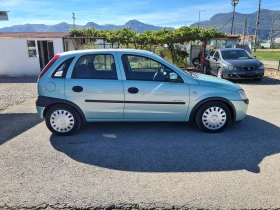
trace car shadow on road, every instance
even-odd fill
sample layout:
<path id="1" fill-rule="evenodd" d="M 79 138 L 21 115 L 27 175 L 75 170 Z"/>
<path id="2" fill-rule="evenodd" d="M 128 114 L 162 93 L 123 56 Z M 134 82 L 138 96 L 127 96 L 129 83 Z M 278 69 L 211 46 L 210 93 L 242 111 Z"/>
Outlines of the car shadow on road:
<path id="1" fill-rule="evenodd" d="M 19 77 L 4 77 L 0 76 L 0 83 L 37 83 L 38 77 L 33 76 Z"/>
<path id="2" fill-rule="evenodd" d="M 57 150 L 64 153 L 73 159 L 79 162 L 106 168 L 118 170 L 140 172 L 198 172 L 244 170 L 256 173 L 260 173 L 259 163 L 266 157 L 280 152 L 280 128 L 263 120 L 248 115 L 245 120 L 238 124 L 234 124 L 221 133 L 215 134 L 210 134 L 201 132 L 193 125 L 182 123 L 92 123 L 85 126 L 77 135 L 66 137 L 51 136 L 50 141 L 53 147 Z"/>
<path id="3" fill-rule="evenodd" d="M 9 113 L 7 114 L 0 114 L 0 145 L 3 144 L 8 141 L 24 132 L 43 121 L 39 118 L 37 113 Z"/>

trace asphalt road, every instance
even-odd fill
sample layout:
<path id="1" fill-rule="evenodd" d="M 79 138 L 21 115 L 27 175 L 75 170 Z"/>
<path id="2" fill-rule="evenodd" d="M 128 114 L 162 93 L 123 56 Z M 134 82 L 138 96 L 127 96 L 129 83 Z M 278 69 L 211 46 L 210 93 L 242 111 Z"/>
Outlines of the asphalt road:
<path id="1" fill-rule="evenodd" d="M 250 100 L 250 104 L 247 118 L 241 123 L 232 125 L 221 134 L 209 134 L 200 132 L 195 126 L 183 123 L 92 123 L 84 126 L 77 135 L 69 137 L 58 137 L 51 135 L 44 123 L 37 116 L 33 99 L 7 109 L 1 112 L 0 117 L 0 207 L 27 208 L 170 208 L 246 209 L 280 208 L 280 80 L 266 79 L 261 82 L 243 82 L 239 85 L 244 88 Z"/>

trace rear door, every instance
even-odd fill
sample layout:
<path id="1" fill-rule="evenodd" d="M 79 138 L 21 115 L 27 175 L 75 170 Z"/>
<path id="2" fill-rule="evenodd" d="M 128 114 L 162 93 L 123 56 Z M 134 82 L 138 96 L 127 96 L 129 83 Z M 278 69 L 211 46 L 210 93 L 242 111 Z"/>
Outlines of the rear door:
<path id="1" fill-rule="evenodd" d="M 126 79 L 123 81 L 125 100 L 124 119 L 128 119 L 140 121 L 142 120 L 161 121 L 184 121 L 188 110 L 189 98 L 189 91 L 188 84 L 184 83 L 183 79 L 179 76 L 178 80 L 172 82 L 168 80 L 169 74 L 175 72 L 159 62 L 147 57 L 133 54 L 127 55 L 123 54 L 121 58 Z"/>
<path id="2" fill-rule="evenodd" d="M 123 119 L 124 97 L 122 81 L 118 75 L 120 75 L 119 70 L 116 66 L 116 52 L 111 53 L 89 54 L 77 57 L 70 67 L 71 71 L 69 73 L 65 81 L 65 91 L 66 99 L 78 105 L 84 113 L 87 120 L 90 121 L 96 121 L 106 119 Z"/>

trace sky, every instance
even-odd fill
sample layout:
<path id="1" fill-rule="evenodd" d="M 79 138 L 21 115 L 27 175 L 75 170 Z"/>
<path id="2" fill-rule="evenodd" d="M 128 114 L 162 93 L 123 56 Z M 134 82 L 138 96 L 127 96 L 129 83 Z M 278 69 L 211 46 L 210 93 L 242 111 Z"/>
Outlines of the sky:
<path id="1" fill-rule="evenodd" d="M 8 26 L 25 24 L 27 23 L 53 25 L 62 22 L 72 23 L 72 12 L 76 12 L 76 25 L 84 25 L 88 22 L 94 22 L 101 25 L 106 24 L 124 25 L 127 21 L 135 19 L 147 24 L 159 26 L 167 26 L 177 28 L 184 25 L 189 25 L 198 21 L 198 15 L 201 10 L 201 21 L 208 20 L 214 15 L 218 13 L 225 13 L 232 12 L 233 8 L 231 4 L 231 0 L 213 0 L 209 1 L 203 0 L 122 0 L 0 0 L 0 11 L 9 11 L 9 21 L 0 21 L 0 28 Z M 236 8 L 236 12 L 243 13 L 252 13 L 258 10 L 258 4 L 259 0 L 240 0 Z M 262 9 L 280 10 L 280 0 L 262 0 Z"/>

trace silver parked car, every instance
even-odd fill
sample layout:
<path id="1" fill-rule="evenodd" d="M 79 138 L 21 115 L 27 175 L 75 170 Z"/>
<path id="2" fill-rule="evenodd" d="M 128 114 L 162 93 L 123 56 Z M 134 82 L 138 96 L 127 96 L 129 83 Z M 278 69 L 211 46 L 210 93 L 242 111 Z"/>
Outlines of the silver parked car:
<path id="1" fill-rule="evenodd" d="M 264 64 L 250 54 L 250 53 L 243 49 L 235 48 L 226 48 L 224 49 L 219 49 L 210 52 L 210 54 L 206 57 L 204 67 L 204 73 L 214 75 L 221 78 L 228 79 L 250 79 L 261 80 L 264 75 Z"/>

